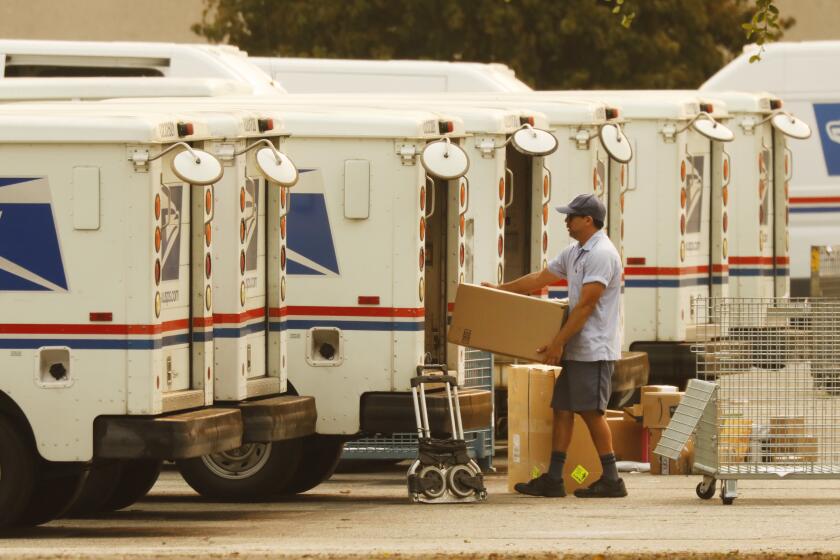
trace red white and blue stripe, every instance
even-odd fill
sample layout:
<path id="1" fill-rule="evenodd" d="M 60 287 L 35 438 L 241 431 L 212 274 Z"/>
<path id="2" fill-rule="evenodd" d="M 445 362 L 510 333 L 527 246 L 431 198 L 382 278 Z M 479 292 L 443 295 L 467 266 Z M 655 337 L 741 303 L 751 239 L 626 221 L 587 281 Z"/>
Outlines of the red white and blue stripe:
<path id="1" fill-rule="evenodd" d="M 808 213 L 840 213 L 840 196 L 802 196 L 798 197 L 791 197 L 789 201 L 789 210 L 791 214 Z"/>
<path id="2" fill-rule="evenodd" d="M 749 277 L 768 276 L 768 277 L 789 275 L 789 258 L 785 256 L 781 256 L 775 257 L 775 267 L 774 264 L 774 257 L 770 256 L 739 256 L 733 255 L 729 257 L 730 270 L 729 272 L 730 276 Z"/>
<path id="3" fill-rule="evenodd" d="M 42 324 L 4 323 L 0 324 L 0 349 L 35 349 L 45 346 L 64 346 L 75 349 L 84 350 L 154 350 L 188 343 L 190 339 L 189 319 L 180 319 L 151 325 L 135 324 Z M 213 318 L 197 318 L 193 320 L 192 338 L 194 342 L 202 342 L 212 340 Z"/>
<path id="4" fill-rule="evenodd" d="M 721 264 L 711 266 L 711 275 L 709 265 L 674 267 L 658 267 L 638 266 L 626 267 L 624 271 L 625 277 L 625 287 L 630 288 L 678 288 L 694 286 L 709 286 L 713 284 L 728 284 L 729 266 Z"/>
<path id="5" fill-rule="evenodd" d="M 288 306 L 281 308 L 271 308 L 270 313 L 270 327 L 271 331 L 294 330 L 304 330 L 315 327 L 333 327 L 350 331 L 399 331 L 418 332 L 424 330 L 425 308 L 364 307 L 312 306 Z"/>

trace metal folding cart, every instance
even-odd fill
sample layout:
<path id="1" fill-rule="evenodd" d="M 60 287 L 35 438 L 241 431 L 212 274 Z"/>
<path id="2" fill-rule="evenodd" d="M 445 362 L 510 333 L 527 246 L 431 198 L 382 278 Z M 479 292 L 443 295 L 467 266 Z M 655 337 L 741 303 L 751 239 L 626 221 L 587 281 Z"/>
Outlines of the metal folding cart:
<path id="1" fill-rule="evenodd" d="M 724 504 L 731 504 L 737 495 L 737 480 L 751 478 L 840 478 L 840 299 L 724 298 L 700 298 L 693 303 L 697 334 L 696 352 L 698 378 L 689 382 L 686 393 L 654 453 L 675 460 L 692 435 L 696 438 L 694 472 L 704 476 L 697 488 L 697 495 L 705 500 L 714 496 L 717 481 L 721 481 L 721 497 Z"/>

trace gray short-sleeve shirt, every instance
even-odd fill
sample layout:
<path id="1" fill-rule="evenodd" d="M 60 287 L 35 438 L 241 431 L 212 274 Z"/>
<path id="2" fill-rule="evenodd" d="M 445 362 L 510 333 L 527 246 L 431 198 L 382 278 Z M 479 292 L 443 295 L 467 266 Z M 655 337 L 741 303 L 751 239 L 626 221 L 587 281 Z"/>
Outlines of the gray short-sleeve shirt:
<path id="1" fill-rule="evenodd" d="M 548 263 L 548 270 L 556 276 L 568 279 L 570 311 L 579 303 L 582 288 L 585 283 L 597 282 L 604 285 L 605 289 L 596 306 L 581 331 L 569 340 L 564 351 L 564 359 L 578 361 L 614 361 L 620 358 L 621 333 L 620 300 L 622 266 L 620 257 L 615 247 L 603 230 L 598 230 L 582 247 L 578 242 L 562 250 L 559 255 Z"/>

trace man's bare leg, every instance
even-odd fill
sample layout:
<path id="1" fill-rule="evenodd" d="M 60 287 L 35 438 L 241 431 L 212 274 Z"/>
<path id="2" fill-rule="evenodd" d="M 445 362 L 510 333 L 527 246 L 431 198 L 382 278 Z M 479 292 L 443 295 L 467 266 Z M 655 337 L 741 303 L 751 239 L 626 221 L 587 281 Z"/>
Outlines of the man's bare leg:
<path id="1" fill-rule="evenodd" d="M 555 410 L 553 420 L 553 430 L 552 451 L 566 452 L 570 444 L 574 425 L 574 413 L 570 411 Z"/>
<path id="2" fill-rule="evenodd" d="M 586 424 L 599 456 L 603 456 L 614 452 L 612 442 L 611 431 L 605 415 L 597 411 L 586 411 L 579 413 Z"/>

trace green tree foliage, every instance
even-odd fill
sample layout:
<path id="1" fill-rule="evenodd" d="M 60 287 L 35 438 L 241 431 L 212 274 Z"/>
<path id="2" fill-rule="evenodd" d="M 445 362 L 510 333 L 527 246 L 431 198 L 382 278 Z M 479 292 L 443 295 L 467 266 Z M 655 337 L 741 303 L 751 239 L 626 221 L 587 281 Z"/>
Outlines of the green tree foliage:
<path id="1" fill-rule="evenodd" d="M 235 44 L 253 55 L 270 56 L 393 59 L 425 59 L 500 62 L 510 65 L 521 79 L 540 89 L 595 88 L 692 88 L 700 85 L 747 42 L 742 24 L 751 22 L 756 7 L 752 0 L 639 0 L 623 2 L 600 0 L 207 0 L 203 20 L 192 29 L 211 41 Z"/>

